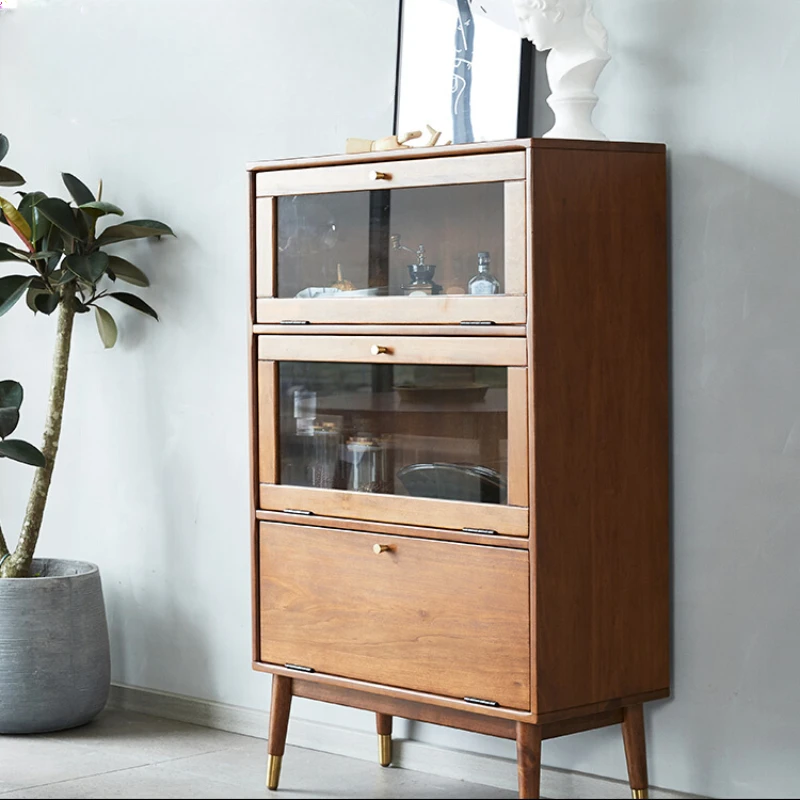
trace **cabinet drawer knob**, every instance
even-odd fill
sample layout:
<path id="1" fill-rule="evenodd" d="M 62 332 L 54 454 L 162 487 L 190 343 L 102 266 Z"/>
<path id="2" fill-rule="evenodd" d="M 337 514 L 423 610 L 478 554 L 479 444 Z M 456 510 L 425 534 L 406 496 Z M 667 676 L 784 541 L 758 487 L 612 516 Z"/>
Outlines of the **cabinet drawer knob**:
<path id="1" fill-rule="evenodd" d="M 372 170 L 369 174 L 369 178 L 374 181 L 384 180 L 388 181 L 392 178 L 391 174 L 384 172 L 376 170 Z"/>
<path id="2" fill-rule="evenodd" d="M 378 555 L 385 552 L 389 552 L 393 549 L 389 545 L 379 544 L 377 543 L 373 545 L 373 552 Z"/>
<path id="3" fill-rule="evenodd" d="M 376 356 L 383 354 L 389 354 L 391 350 L 387 347 L 378 345 L 373 345 L 370 349 L 371 354 Z"/>

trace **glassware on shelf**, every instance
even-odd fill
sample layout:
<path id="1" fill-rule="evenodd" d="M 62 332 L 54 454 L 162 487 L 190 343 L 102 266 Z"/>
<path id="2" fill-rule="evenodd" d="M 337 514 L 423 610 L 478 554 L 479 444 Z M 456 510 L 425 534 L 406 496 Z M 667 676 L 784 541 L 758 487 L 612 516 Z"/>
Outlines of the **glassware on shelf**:
<path id="1" fill-rule="evenodd" d="M 392 493 L 392 487 L 388 477 L 387 455 L 388 449 L 386 441 L 365 435 L 359 435 L 348 440 L 346 446 L 349 468 L 348 487 L 349 491 L 377 493 Z"/>
<path id="2" fill-rule="evenodd" d="M 500 294 L 500 283 L 495 276 L 490 273 L 490 253 L 483 251 L 478 254 L 478 272 L 470 280 L 468 286 L 468 293 L 471 295 L 483 295 Z"/>
<path id="3" fill-rule="evenodd" d="M 336 422 L 315 420 L 313 424 L 298 435 L 300 441 L 301 459 L 304 471 L 305 485 L 317 488 L 333 488 L 336 476 L 340 453 L 341 437 L 341 428 Z"/>
<path id="4" fill-rule="evenodd" d="M 403 293 L 407 296 L 413 296 L 434 295 L 442 293 L 443 287 L 433 280 L 436 269 L 435 265 L 425 263 L 425 252 L 424 245 L 420 244 L 416 251 L 401 244 L 399 235 L 395 234 L 390 237 L 393 250 L 405 250 L 414 254 L 417 258 L 417 263 L 408 265 L 411 282 L 403 287 Z"/>

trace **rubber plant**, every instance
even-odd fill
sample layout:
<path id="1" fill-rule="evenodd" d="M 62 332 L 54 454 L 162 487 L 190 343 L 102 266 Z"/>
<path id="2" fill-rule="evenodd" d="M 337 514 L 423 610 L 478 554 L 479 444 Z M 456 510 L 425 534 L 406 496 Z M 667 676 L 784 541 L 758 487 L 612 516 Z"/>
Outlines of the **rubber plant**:
<path id="1" fill-rule="evenodd" d="M 93 311 L 100 338 L 107 349 L 113 347 L 117 339 L 117 327 L 113 317 L 103 305 L 110 302 L 126 305 L 157 320 L 158 314 L 137 295 L 115 289 L 119 281 L 141 288 L 149 286 L 149 280 L 139 268 L 124 258 L 106 252 L 107 248 L 126 241 L 175 235 L 168 226 L 158 221 L 146 219 L 118 222 L 97 230 L 111 216 L 123 217 L 124 211 L 102 199 L 102 181 L 96 196 L 82 181 L 67 172 L 61 175 L 72 202 L 37 191 L 16 193 L 21 197 L 17 205 L 0 195 L 0 222 L 10 227 L 19 241 L 19 247 L 0 242 L 0 262 L 13 273 L 0 278 L 0 317 L 24 297 L 28 307 L 34 314 L 57 315 L 50 391 L 41 450 L 44 461 L 37 464 L 20 535 L 15 549 L 11 550 L 0 530 L 0 578 L 28 577 L 43 519 L 60 440 L 73 328 L 76 317 Z M 0 165 L 0 186 L 20 186 L 25 180 L 16 172 Z M 0 162 L 8 152 L 8 139 L 0 133 Z M 11 396 L 10 412 L 0 408 L 0 413 L 13 417 L 13 403 L 22 396 Z"/>

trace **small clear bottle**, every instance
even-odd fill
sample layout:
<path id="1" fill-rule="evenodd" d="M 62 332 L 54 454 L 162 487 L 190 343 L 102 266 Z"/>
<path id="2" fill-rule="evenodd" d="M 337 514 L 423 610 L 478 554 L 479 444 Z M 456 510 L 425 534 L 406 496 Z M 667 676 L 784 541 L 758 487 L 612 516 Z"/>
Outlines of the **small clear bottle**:
<path id="1" fill-rule="evenodd" d="M 468 294 L 473 295 L 479 295 L 500 294 L 500 282 L 490 273 L 490 254 L 486 251 L 478 253 L 478 272 L 470 280 L 468 284 Z"/>

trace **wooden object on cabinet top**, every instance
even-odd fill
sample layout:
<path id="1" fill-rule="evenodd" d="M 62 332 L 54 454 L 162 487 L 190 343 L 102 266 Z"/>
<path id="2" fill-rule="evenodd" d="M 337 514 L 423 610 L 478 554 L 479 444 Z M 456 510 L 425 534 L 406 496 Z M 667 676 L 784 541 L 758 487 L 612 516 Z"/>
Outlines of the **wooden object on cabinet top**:
<path id="1" fill-rule="evenodd" d="M 617 152 L 664 153 L 666 149 L 664 144 L 629 142 L 610 142 L 527 138 L 493 142 L 462 144 L 432 147 L 415 147 L 395 152 L 389 151 L 359 154 L 335 154 L 309 157 L 291 158 L 251 162 L 247 164 L 247 169 L 252 172 L 345 164 L 357 164 L 388 160 L 401 159 L 431 158 L 532 149 L 546 149 Z"/>
<path id="2" fill-rule="evenodd" d="M 533 469 L 531 478 L 535 656 L 538 695 L 536 709 L 541 714 L 669 686 L 669 497 L 668 288 L 665 158 L 660 154 L 547 149 L 532 150 L 534 229 L 544 233 L 533 237 L 533 292 L 530 298 Z"/>
<path id="3" fill-rule="evenodd" d="M 334 528 L 436 540 L 458 542 L 519 549 L 528 549 L 527 538 L 505 536 L 497 534 L 482 534 L 450 529 L 386 523 L 337 517 L 306 516 L 278 511 L 266 511 L 259 510 L 254 513 L 258 521 L 277 522 L 322 528 Z"/>
<path id="4" fill-rule="evenodd" d="M 261 660 L 269 662 L 301 664 L 329 674 L 336 674 L 434 693 L 491 700 L 504 707 L 529 709 L 531 696 L 529 632 L 528 555 L 525 551 L 333 530 L 319 530 L 261 522 L 260 556 L 262 565 L 260 583 Z M 375 545 L 385 547 L 387 552 L 373 552 Z"/>

